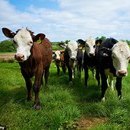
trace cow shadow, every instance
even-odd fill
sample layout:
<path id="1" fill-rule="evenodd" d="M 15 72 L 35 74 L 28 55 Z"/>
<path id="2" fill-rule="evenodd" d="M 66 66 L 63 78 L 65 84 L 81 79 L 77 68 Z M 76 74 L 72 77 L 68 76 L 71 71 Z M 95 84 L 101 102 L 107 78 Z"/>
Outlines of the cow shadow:
<path id="1" fill-rule="evenodd" d="M 95 80 L 94 82 L 93 80 L 93 84 L 91 81 L 91 85 L 89 81 L 87 88 L 84 84 L 84 79 L 82 79 L 76 78 L 74 81 L 73 89 L 75 94 L 79 97 L 79 102 L 84 102 L 88 103 L 93 102 L 100 102 L 100 86 L 97 85 Z"/>
<path id="2" fill-rule="evenodd" d="M 4 106 L 8 105 L 8 103 L 10 103 L 14 105 L 18 105 L 16 106 L 19 107 L 21 109 L 30 109 L 31 106 L 32 108 L 33 103 L 32 101 L 30 102 L 27 101 L 26 96 L 26 88 L 24 86 L 20 86 L 22 87 L 12 89 L 10 90 L 1 90 L 0 99 L 1 99 L 0 102 L 0 108 L 1 110 L 5 108 Z"/>
<path id="3" fill-rule="evenodd" d="M 97 85 L 97 82 L 95 78 L 94 80 L 92 76 L 90 76 L 90 82 L 88 79 L 88 85 L 86 88 L 84 85 L 84 76 L 81 76 L 81 79 L 76 73 L 76 76 L 71 85 L 68 80 L 68 71 L 66 74 L 62 73 L 59 75 L 55 74 L 57 73 L 53 71 L 53 73 L 51 73 L 51 81 L 48 83 L 51 85 L 63 85 L 59 87 L 63 87 L 65 89 L 71 89 L 73 90 L 73 94 L 77 96 L 80 103 L 81 102 L 87 102 L 85 103 L 89 102 L 87 103 L 92 102 L 99 102 L 100 100 L 100 96 L 101 92 L 100 90 L 100 86 Z M 57 79 L 54 78 L 56 77 Z M 58 81 L 55 81 L 56 80 Z"/>

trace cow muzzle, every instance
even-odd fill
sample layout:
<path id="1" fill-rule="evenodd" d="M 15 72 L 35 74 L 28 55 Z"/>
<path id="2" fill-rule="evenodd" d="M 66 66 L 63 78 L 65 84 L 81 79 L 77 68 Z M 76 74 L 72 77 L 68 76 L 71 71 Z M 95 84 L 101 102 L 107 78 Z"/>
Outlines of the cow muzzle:
<path id="1" fill-rule="evenodd" d="M 117 73 L 118 76 L 122 77 L 127 75 L 127 71 L 125 70 L 118 70 Z"/>
<path id="2" fill-rule="evenodd" d="M 90 58 L 91 57 L 94 57 L 95 55 L 95 53 L 89 53 Z"/>
<path id="3" fill-rule="evenodd" d="M 24 60 L 24 55 L 19 53 L 17 54 L 15 54 L 15 59 L 19 62 L 23 62 Z"/>

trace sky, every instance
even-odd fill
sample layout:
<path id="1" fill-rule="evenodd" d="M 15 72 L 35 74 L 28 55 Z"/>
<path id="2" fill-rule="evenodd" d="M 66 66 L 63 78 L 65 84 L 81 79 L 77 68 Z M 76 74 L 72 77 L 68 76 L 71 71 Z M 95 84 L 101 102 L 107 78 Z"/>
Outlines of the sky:
<path id="1" fill-rule="evenodd" d="M 18 29 L 22 28 L 26 28 L 26 27 L 35 33 L 33 34 L 44 33 L 49 40 L 53 42 L 60 41 L 81 39 L 85 40 L 90 36 L 94 38 L 103 36 L 116 38 L 118 40 L 122 39 L 125 40 L 130 40 L 130 0 L 0 0 L 0 41 L 7 39 L 2 33 L 1 28 L 5 27 L 8 28 L 14 32 Z"/>

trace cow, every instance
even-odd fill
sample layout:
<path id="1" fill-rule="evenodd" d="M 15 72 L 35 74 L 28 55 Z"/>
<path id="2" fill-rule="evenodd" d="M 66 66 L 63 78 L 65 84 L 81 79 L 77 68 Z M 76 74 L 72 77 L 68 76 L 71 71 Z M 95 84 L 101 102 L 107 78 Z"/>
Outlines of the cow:
<path id="1" fill-rule="evenodd" d="M 85 79 L 85 87 L 89 86 L 88 85 L 88 79 L 89 75 L 88 70 L 90 69 L 92 72 L 93 76 L 95 76 L 95 69 L 96 71 L 96 78 L 98 82 L 98 87 L 100 84 L 100 80 L 99 73 L 96 68 L 96 63 L 95 50 L 95 46 L 96 48 L 95 43 L 95 39 L 94 39 L 90 37 L 88 39 L 84 41 L 85 40 L 80 39 L 79 41 L 83 46 L 84 44 L 85 49 L 83 61 L 83 65 L 84 71 L 85 77 L 84 75 Z"/>
<path id="2" fill-rule="evenodd" d="M 43 75 L 45 79 L 45 85 L 47 85 L 49 73 L 49 70 L 52 59 L 52 47 L 50 42 L 45 36 L 43 33 L 40 33 L 35 36 L 33 33 L 33 32 L 26 28 L 19 29 L 18 31 L 14 32 L 7 28 L 2 28 L 2 30 L 5 36 L 9 38 L 13 39 L 13 41 L 16 46 L 16 50 L 17 50 L 14 57 L 18 62 L 21 68 L 21 72 L 23 77 L 24 77 L 26 83 L 27 93 L 27 99 L 28 101 L 32 99 L 32 92 L 31 94 L 32 84 L 31 79 L 33 76 L 35 77 L 33 86 L 33 90 L 35 94 L 34 106 L 32 107 L 37 110 L 41 108 L 39 96 L 40 87 L 41 87 Z M 38 39 L 38 43 L 37 41 Z"/>
<path id="3" fill-rule="evenodd" d="M 66 72 L 66 66 L 64 60 L 64 50 L 57 50 L 53 52 L 53 59 L 57 68 L 57 73 L 59 76 L 60 72 L 60 66 L 65 74 Z"/>
<path id="4" fill-rule="evenodd" d="M 81 78 L 81 72 L 83 69 L 83 65 L 84 53 L 85 49 L 84 51 L 85 44 L 83 40 L 82 39 L 78 39 L 76 42 L 78 43 L 77 58 L 76 57 L 77 62 L 76 65 L 77 67 L 78 77 Z"/>
<path id="5" fill-rule="evenodd" d="M 65 48 L 64 56 L 64 60 L 66 65 L 68 69 L 69 77 L 69 83 L 72 83 L 72 79 L 74 79 L 75 75 L 76 60 L 77 55 L 78 43 L 75 41 L 69 41 Z"/>
<path id="6" fill-rule="evenodd" d="M 107 80 L 108 76 L 110 76 L 110 85 L 114 85 L 112 83 L 114 77 L 116 77 L 116 82 L 115 86 L 117 91 L 118 97 L 120 100 L 122 97 L 122 90 L 121 92 L 122 86 L 122 78 L 126 76 L 128 73 L 127 69 L 128 65 L 128 62 L 130 58 L 130 49 L 127 43 L 122 41 L 117 41 L 116 39 L 112 38 L 107 38 L 105 41 L 101 42 L 101 44 L 96 52 L 96 56 L 98 60 L 98 67 L 97 67 L 101 76 L 101 100 L 104 101 L 105 101 L 105 93 L 107 89 L 108 85 Z"/>

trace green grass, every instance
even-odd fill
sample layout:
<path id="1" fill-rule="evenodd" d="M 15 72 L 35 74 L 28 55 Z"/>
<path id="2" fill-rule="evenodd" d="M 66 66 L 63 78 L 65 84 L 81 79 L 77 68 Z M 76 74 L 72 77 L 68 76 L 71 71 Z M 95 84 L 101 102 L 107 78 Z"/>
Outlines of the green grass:
<path id="1" fill-rule="evenodd" d="M 104 117 L 108 119 L 106 123 L 97 125 L 90 128 L 93 130 L 129 130 L 130 128 L 129 124 L 130 120 L 130 86 L 129 88 L 130 80 L 130 76 L 125 77 L 123 81 L 123 86 L 122 90 L 123 94 L 123 99 L 120 101 L 118 100 L 116 91 L 112 92 L 109 88 L 107 91 L 106 96 L 107 97 L 106 102 L 99 102 L 100 93 L 100 89 L 97 85 L 97 83 L 91 75 L 89 78 L 89 87 L 87 88 L 84 87 L 84 77 L 82 72 L 82 77 L 80 80 L 77 76 L 72 87 L 68 82 L 68 74 L 65 75 L 61 72 L 60 76 L 57 76 L 56 71 L 54 64 L 52 64 L 50 70 L 50 74 L 48 88 L 42 87 L 40 92 L 40 96 L 42 108 L 41 110 L 37 111 L 32 108 L 33 104 L 33 101 L 29 102 L 26 101 L 26 90 L 24 80 L 20 72 L 20 69 L 18 63 L 0 63 L 0 125 L 5 125 L 10 130 L 62 130 L 67 129 L 69 130 L 74 129 L 74 122 L 82 117 L 97 117 L 101 118 Z M 130 66 L 129 69 L 130 70 Z"/>

